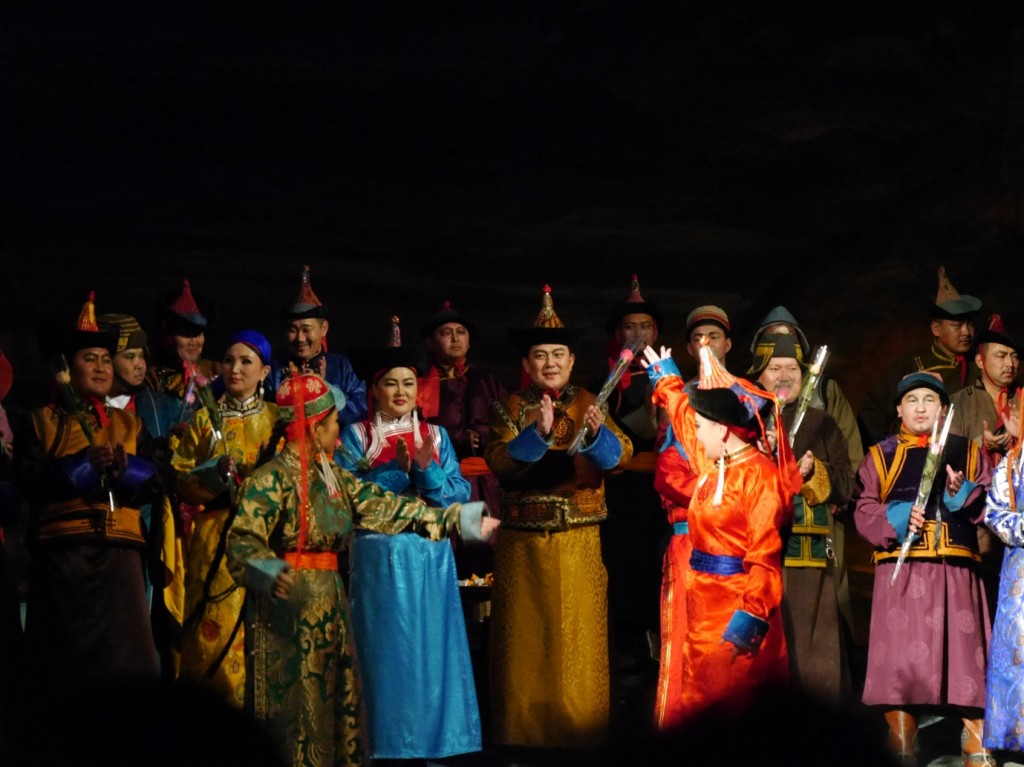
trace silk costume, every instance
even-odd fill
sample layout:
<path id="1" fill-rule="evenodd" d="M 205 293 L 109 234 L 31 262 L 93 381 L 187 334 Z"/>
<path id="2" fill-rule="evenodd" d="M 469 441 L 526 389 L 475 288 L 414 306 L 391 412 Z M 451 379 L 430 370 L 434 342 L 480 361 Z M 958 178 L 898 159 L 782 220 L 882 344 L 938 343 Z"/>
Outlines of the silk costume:
<path id="1" fill-rule="evenodd" d="M 985 672 L 989 631 L 988 606 L 976 567 L 979 559 L 975 525 L 980 521 L 987 489 L 992 479 L 991 465 L 975 444 L 951 434 L 925 509 L 926 525 L 923 536 L 912 546 L 894 585 L 889 584 L 908 525 L 909 517 L 924 466 L 928 435 L 920 437 L 904 429 L 870 448 L 858 472 L 854 518 L 858 533 L 877 549 L 866 676 L 862 702 L 899 709 L 911 705 L 949 705 L 983 708 L 985 704 Z M 954 498 L 946 493 L 946 464 L 965 475 L 963 486 Z M 941 508 L 943 522 L 936 552 L 936 508 Z"/>
<path id="2" fill-rule="evenodd" d="M 294 559 L 294 584 L 286 601 L 271 597 L 274 580 L 287 563 L 282 557 L 293 556 L 298 542 L 300 522 L 296 488 L 300 474 L 299 458 L 288 448 L 252 473 L 240 489 L 238 510 L 228 534 L 227 556 L 232 575 L 247 589 L 254 616 L 249 626 L 249 641 L 252 652 L 249 678 L 255 717 L 267 726 L 280 744 L 287 763 L 299 767 L 327 767 L 364 764 L 369 756 L 368 729 L 363 715 L 360 676 L 350 630 L 349 607 L 336 556 L 348 540 L 354 524 L 383 535 L 405 538 L 425 538 L 446 546 L 446 531 L 457 527 L 458 505 L 443 509 L 430 508 L 415 498 L 393 495 L 328 463 L 341 492 L 331 495 L 321 464 L 310 470 L 307 541 L 302 557 Z M 404 679 L 401 691 L 416 684 L 413 679 Z M 386 637 L 372 637 L 382 644 Z"/>
<path id="3" fill-rule="evenodd" d="M 666 409 L 674 433 L 698 476 L 687 514 L 689 542 L 693 550 L 685 584 L 687 612 L 686 639 L 683 647 L 678 716 L 685 719 L 705 707 L 728 698 L 749 695 L 760 685 L 785 681 L 788 677 L 788 660 L 782 621 L 782 542 L 779 530 L 789 521 L 791 507 L 785 483 L 774 460 L 750 445 L 730 456 L 726 464 L 721 505 L 716 506 L 713 498 L 719 478 L 719 463 L 708 459 L 696 438 L 694 414 L 680 376 L 670 369 L 663 371 L 652 365 L 647 371 L 655 382 L 654 403 Z M 733 645 L 722 641 L 738 616 L 745 614 L 768 624 L 758 651 L 732 658 Z M 732 557 L 743 565 L 730 575 L 713 574 L 697 562 L 721 557 Z"/>
<path id="4" fill-rule="evenodd" d="M 573 457 L 566 453 L 595 397 L 571 384 L 552 394 L 555 420 L 547 440 L 535 428 L 543 392 L 533 384 L 491 407 L 491 433 L 484 456 L 501 484 L 502 528 L 496 544 L 490 644 L 490 683 L 494 741 L 501 744 L 549 747 L 592 746 L 604 741 L 609 719 L 607 577 L 601 557 L 599 524 L 607 515 L 603 486 L 604 472 L 627 464 L 632 454 L 632 443 L 607 416 L 598 434 Z"/>
<path id="5" fill-rule="evenodd" d="M 170 461 L 177 476 L 177 495 L 180 500 L 197 508 L 188 542 L 184 575 L 185 604 L 180 649 L 180 675 L 206 684 L 234 707 L 241 708 L 245 700 L 245 631 L 243 623 L 244 592 L 229 572 L 224 552 L 227 529 L 234 515 L 231 493 L 237 490 L 222 479 L 217 465 L 224 455 L 233 456 L 238 477 L 243 478 L 249 474 L 268 445 L 277 415 L 277 407 L 263 401 L 258 393 L 242 402 L 226 394 L 218 404 L 223 442 L 217 439 L 209 412 L 205 408 L 197 412 Z"/>
<path id="6" fill-rule="evenodd" d="M 480 719 L 451 542 L 376 530 L 358 522 L 351 554 L 352 627 L 362 672 L 374 758 L 439 758 L 483 749 Z M 340 466 L 364 480 L 403 497 L 417 497 L 436 507 L 470 500 L 469 483 L 462 477 L 452 443 L 443 427 L 418 422 L 421 440 L 431 435 L 435 448 L 434 461 L 424 470 L 415 461 L 414 423 L 411 414 L 396 419 L 380 413 L 379 418 L 346 426 L 341 435 L 341 446 L 335 456 Z M 399 468 L 394 454 L 399 439 L 406 443 L 413 466 L 407 474 Z"/>
<path id="7" fill-rule="evenodd" d="M 265 382 L 265 397 L 268 402 L 275 401 L 277 391 L 280 387 L 282 379 L 289 374 L 290 364 L 294 363 L 299 369 L 316 373 L 345 394 L 346 404 L 339 413 L 339 423 L 343 426 L 358 422 L 367 416 L 367 398 L 366 385 L 355 373 L 347 357 L 336 353 L 322 352 L 308 360 L 280 358 L 273 361 L 272 369 Z"/>

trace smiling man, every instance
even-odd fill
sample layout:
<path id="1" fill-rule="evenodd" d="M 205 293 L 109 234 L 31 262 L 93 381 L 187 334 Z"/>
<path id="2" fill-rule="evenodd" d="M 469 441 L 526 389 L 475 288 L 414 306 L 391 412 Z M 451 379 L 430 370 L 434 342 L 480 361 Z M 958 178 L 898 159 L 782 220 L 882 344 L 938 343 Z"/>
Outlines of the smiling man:
<path id="1" fill-rule="evenodd" d="M 494 742 L 507 746 L 544 747 L 582 747 L 598 745 L 606 734 L 610 708 L 607 619 L 607 576 L 602 562 L 599 523 L 607 517 L 603 484 L 605 472 L 624 466 L 632 455 L 632 444 L 590 394 L 570 382 L 575 360 L 572 348 L 580 332 L 565 327 L 554 311 L 549 288 L 545 288 L 542 309 L 531 327 L 510 329 L 512 341 L 522 354 L 522 366 L 530 384 L 492 407 L 491 432 L 484 456 L 500 482 L 502 527 L 496 543 L 490 652 Z M 589 433 L 576 455 L 567 453 L 579 430 L 585 426 Z"/>
<path id="2" fill-rule="evenodd" d="M 298 296 L 283 310 L 290 355 L 275 358 L 266 386 L 266 401 L 275 401 L 277 388 L 292 364 L 301 371 L 309 371 L 321 376 L 330 384 L 338 388 L 345 394 L 346 404 L 339 414 L 339 422 L 342 426 L 362 420 L 367 415 L 367 397 L 365 383 L 356 376 L 349 361 L 343 354 L 327 352 L 327 337 L 330 326 L 328 319 L 328 306 L 323 304 L 312 289 L 310 278 L 310 268 L 307 264 L 303 269 Z"/>

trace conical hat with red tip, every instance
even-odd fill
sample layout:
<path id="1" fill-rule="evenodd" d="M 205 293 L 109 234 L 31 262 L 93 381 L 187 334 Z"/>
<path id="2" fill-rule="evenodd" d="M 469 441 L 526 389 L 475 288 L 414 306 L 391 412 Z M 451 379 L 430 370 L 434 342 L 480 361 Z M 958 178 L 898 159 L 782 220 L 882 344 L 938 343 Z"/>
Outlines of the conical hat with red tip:
<path id="1" fill-rule="evenodd" d="M 173 335 L 193 337 L 205 332 L 214 325 L 217 312 L 211 300 L 193 291 L 189 279 L 183 279 L 179 291 L 164 293 L 161 298 L 162 308 L 162 317 L 166 331 Z"/>
<path id="2" fill-rule="evenodd" d="M 606 331 L 610 334 L 614 334 L 618 328 L 619 324 L 623 317 L 632 314 L 646 314 L 652 317 L 659 332 L 663 331 L 662 314 L 655 304 L 644 299 L 640 291 L 638 275 L 634 274 L 632 278 L 630 292 L 627 298 L 613 310 L 606 323 Z"/>
<path id="3" fill-rule="evenodd" d="M 476 335 L 476 329 L 475 325 L 456 309 L 452 307 L 451 302 L 446 300 L 436 314 L 427 322 L 420 326 L 420 330 L 421 336 L 425 338 L 431 335 L 440 326 L 450 323 L 457 323 L 463 325 L 469 332 L 471 338 Z"/>
<path id="4" fill-rule="evenodd" d="M 354 370 L 359 377 L 371 384 L 376 382 L 382 375 L 395 368 L 402 367 L 412 369 L 419 377 L 427 371 L 426 354 L 422 346 L 403 346 L 401 342 L 400 319 L 394 315 L 391 319 L 389 338 L 387 345 L 383 347 L 355 349 L 351 350 L 348 356 Z"/>
<path id="5" fill-rule="evenodd" d="M 571 349 L 583 335 L 584 327 L 566 327 L 555 311 L 551 286 L 545 285 L 543 289 L 541 307 L 531 326 L 507 329 L 510 338 L 515 347 L 525 356 L 533 346 L 550 344 L 565 345 Z"/>
<path id="6" fill-rule="evenodd" d="M 1000 315 L 994 313 L 989 319 L 989 326 L 977 334 L 975 343 L 979 350 L 982 345 L 991 343 L 998 344 L 1008 347 L 1020 354 L 1022 350 L 1020 343 L 1011 335 L 1007 331 Z"/>
<path id="7" fill-rule="evenodd" d="M 52 332 L 46 334 L 47 338 L 41 339 L 42 354 L 46 358 L 63 353 L 68 360 L 80 350 L 90 348 L 103 348 L 113 354 L 117 351 L 118 335 L 116 331 L 100 330 L 96 320 L 95 293 L 90 291 L 88 298 L 83 304 L 74 323 L 62 328 L 54 328 Z"/>
<path id="8" fill-rule="evenodd" d="M 320 301 L 312 287 L 311 280 L 311 269 L 309 265 L 304 265 L 302 271 L 298 293 L 291 303 L 284 310 L 284 314 L 287 319 L 294 320 L 312 318 L 326 319 L 328 312 L 328 307 Z"/>

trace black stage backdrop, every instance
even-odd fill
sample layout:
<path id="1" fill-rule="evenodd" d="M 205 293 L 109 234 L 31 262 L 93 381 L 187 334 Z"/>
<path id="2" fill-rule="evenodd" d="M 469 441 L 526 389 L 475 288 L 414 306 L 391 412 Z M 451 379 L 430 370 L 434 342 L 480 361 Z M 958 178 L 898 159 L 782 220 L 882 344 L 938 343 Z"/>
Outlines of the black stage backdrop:
<path id="1" fill-rule="evenodd" d="M 584 375 L 600 368 L 605 350 L 604 319 L 638 272 L 645 296 L 666 311 L 665 339 L 681 353 L 683 317 L 698 303 L 722 304 L 737 325 L 731 369 L 746 369 L 750 334 L 767 308 L 782 302 L 799 318 L 813 343 L 830 343 L 832 367 L 854 404 L 887 361 L 928 342 L 925 302 L 936 293 L 936 267 L 945 263 L 958 290 L 981 296 L 1017 333 L 1024 333 L 1021 307 L 1021 171 L 1024 164 L 1024 47 L 1019 4 L 827 3 L 720 1 L 652 5 L 604 2 L 338 4 L 327 13 L 290 3 L 264 13 L 166 7 L 159 12 L 103 3 L 59 15 L 27 3 L 0 22 L 0 87 L 4 108 L 1 344 L 15 362 L 21 395 L 43 375 L 32 337 L 48 318 L 71 321 L 91 288 L 101 311 L 134 311 L 153 332 L 156 297 L 186 277 L 218 303 L 219 319 L 207 342 L 214 357 L 233 328 L 255 327 L 280 344 L 279 308 L 294 295 L 301 264 L 312 264 L 314 289 L 332 308 L 332 349 L 386 342 L 388 317 L 398 313 L 411 343 L 417 326 L 447 298 L 479 322 L 472 355 L 514 384 L 518 363 L 504 330 L 534 318 L 542 285 L 550 283 L 563 321 L 591 326 L 577 359 Z"/>

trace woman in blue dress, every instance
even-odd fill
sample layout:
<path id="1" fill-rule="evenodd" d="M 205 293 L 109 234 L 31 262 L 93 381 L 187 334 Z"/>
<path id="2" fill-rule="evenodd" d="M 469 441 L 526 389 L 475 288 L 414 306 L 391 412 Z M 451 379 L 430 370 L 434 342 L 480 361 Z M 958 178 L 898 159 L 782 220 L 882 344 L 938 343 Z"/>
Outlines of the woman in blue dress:
<path id="1" fill-rule="evenodd" d="M 353 632 L 364 683 L 372 756 L 377 759 L 433 759 L 482 750 L 480 719 L 452 548 L 448 540 L 432 541 L 417 535 L 387 535 L 357 528 L 352 547 L 350 591 Z M 421 421 L 416 409 L 417 375 L 425 369 L 421 349 L 393 346 L 352 353 L 352 362 L 369 387 L 369 418 L 344 428 L 335 460 L 346 470 L 391 492 L 419 497 L 434 507 L 469 501 L 470 486 L 460 473 L 456 454 L 444 428 Z"/>

